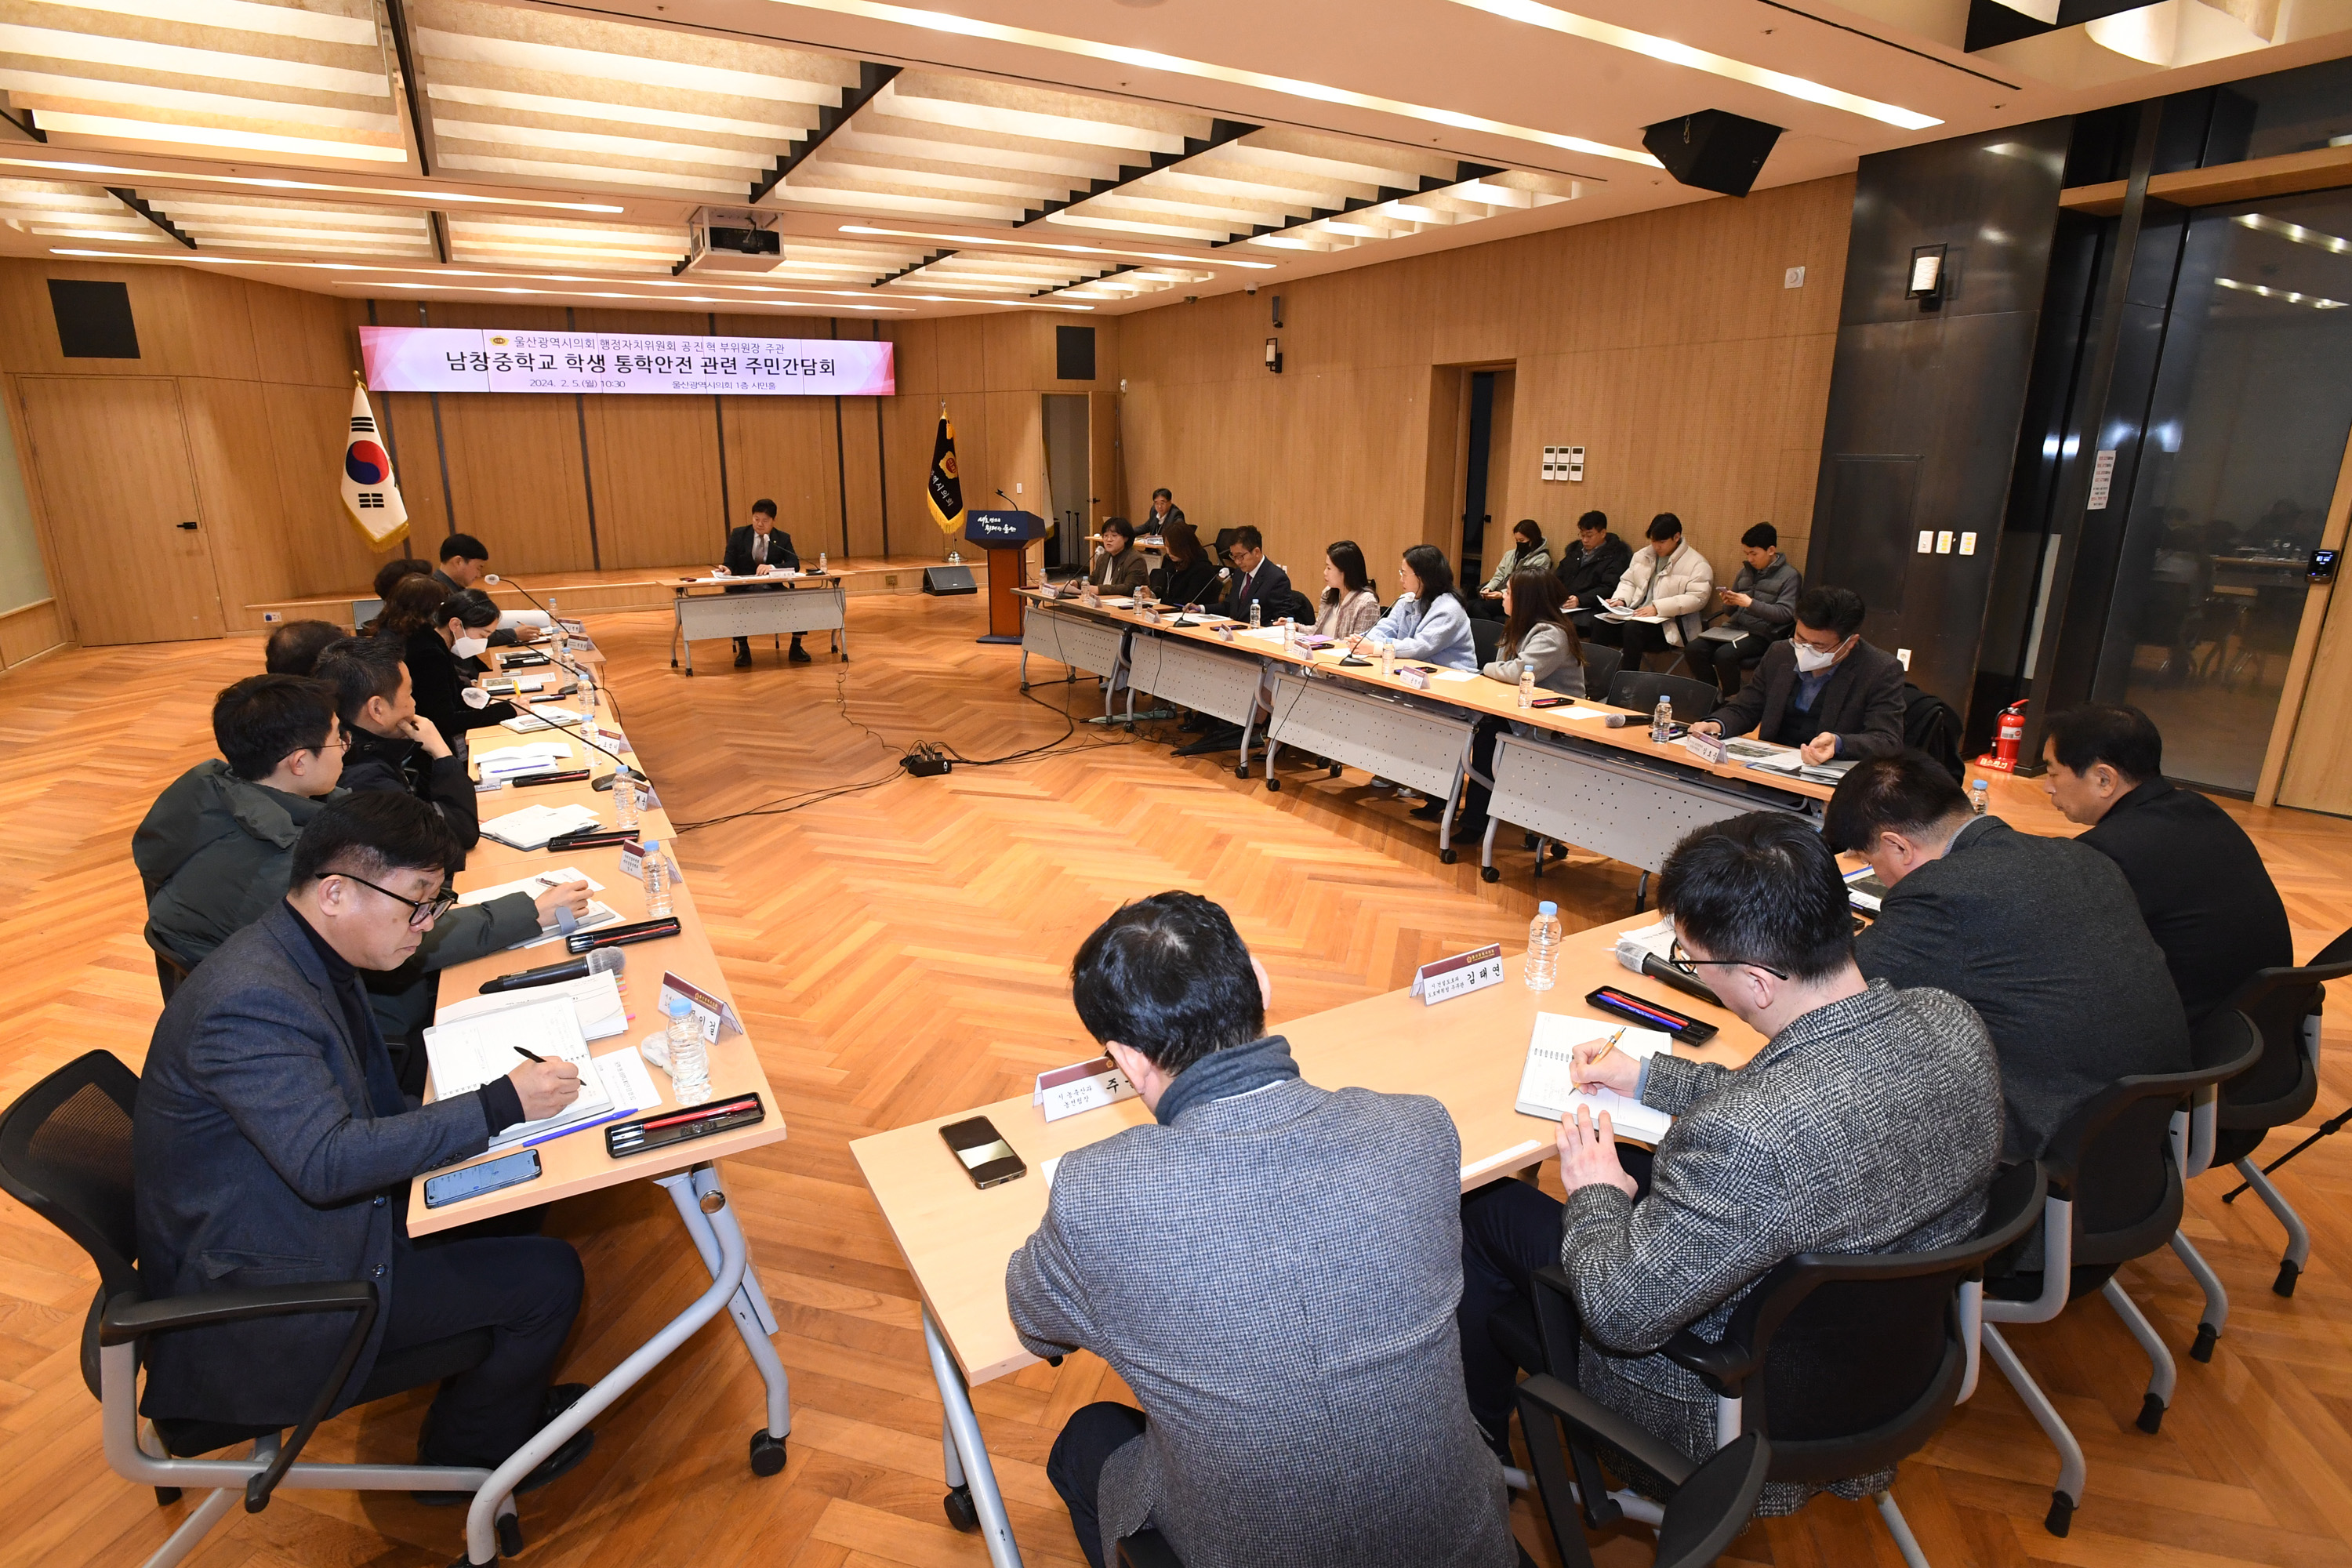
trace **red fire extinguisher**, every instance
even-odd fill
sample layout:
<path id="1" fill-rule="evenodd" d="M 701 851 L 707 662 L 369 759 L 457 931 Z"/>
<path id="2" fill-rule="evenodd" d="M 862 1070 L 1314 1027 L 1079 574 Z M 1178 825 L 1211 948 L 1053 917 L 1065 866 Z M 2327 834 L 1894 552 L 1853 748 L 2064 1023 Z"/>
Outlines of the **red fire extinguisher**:
<path id="1" fill-rule="evenodd" d="M 2018 766 L 2024 731 L 2024 712 L 2029 700 L 2021 699 L 2001 710 L 1999 717 L 1995 751 L 1977 758 L 1977 765 L 2013 773 Z"/>

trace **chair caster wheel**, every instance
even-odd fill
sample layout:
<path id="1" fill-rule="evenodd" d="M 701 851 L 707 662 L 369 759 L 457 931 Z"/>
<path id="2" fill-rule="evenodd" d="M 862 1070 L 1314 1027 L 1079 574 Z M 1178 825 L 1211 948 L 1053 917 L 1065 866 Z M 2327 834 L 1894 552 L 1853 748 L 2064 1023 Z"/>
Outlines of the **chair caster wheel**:
<path id="1" fill-rule="evenodd" d="M 2201 1363 L 2210 1363 L 2214 1346 L 2220 1332 L 2211 1323 L 2200 1323 L 2198 1332 L 2189 1352 L 2192 1359 Z"/>
<path id="2" fill-rule="evenodd" d="M 2145 1395 L 2142 1410 L 2135 1423 L 2141 1431 L 2153 1435 L 2159 1432 L 2163 1416 L 2167 1408 L 2162 1400 L 2153 1394 Z"/>
<path id="3" fill-rule="evenodd" d="M 1448 866 L 1455 864 L 1459 859 L 1458 852 L 1451 847 L 1441 849 L 1439 856 L 1441 863 Z"/>
<path id="4" fill-rule="evenodd" d="M 1568 847 L 1564 844 L 1555 843 L 1550 847 L 1549 853 L 1550 858 L 1556 861 L 1566 859 L 1568 853 Z"/>
<path id="5" fill-rule="evenodd" d="M 1481 877 L 1483 881 L 1490 884 L 1499 881 L 1501 874 L 1499 868 L 1489 866 L 1481 868 Z"/>
<path id="6" fill-rule="evenodd" d="M 158 1507 L 168 1507 L 182 1500 L 183 1492 L 180 1488 L 158 1487 L 153 1489 Z"/>
<path id="7" fill-rule="evenodd" d="M 960 1486 L 950 1489 L 944 1495 L 942 1506 L 950 1522 L 956 1531 L 966 1533 L 976 1531 L 979 1527 L 979 1518 L 968 1486 Z"/>
<path id="8" fill-rule="evenodd" d="M 1328 765 L 1328 777 L 1336 778 L 1340 776 L 1343 771 L 1341 764 L 1334 763 Z"/>
<path id="9" fill-rule="evenodd" d="M 2045 1529 L 2052 1534 L 2062 1538 L 2067 1535 L 2071 1527 L 2071 1518 L 2075 1506 L 2075 1500 L 2063 1491 L 2054 1491 L 2053 1502 L 2045 1520 Z"/>
<path id="10" fill-rule="evenodd" d="M 520 1555 L 524 1543 L 519 1515 L 506 1514 L 498 1518 L 495 1526 L 499 1552 L 501 1556 L 512 1558 Z"/>
<path id="11" fill-rule="evenodd" d="M 750 1465 L 754 1474 L 761 1477 L 771 1477 L 780 1473 L 785 1468 L 787 1455 L 787 1438 L 770 1435 L 764 1428 L 759 1428 L 751 1435 L 749 1445 Z"/>
<path id="12" fill-rule="evenodd" d="M 2282 1297 L 2292 1297 L 2294 1293 L 2297 1281 L 2301 1269 L 2299 1265 L 2290 1259 L 2283 1260 L 2278 1276 L 2273 1286 L 2273 1292 Z"/>
<path id="13" fill-rule="evenodd" d="M 1249 770 L 1246 763 L 1235 767 L 1234 775 L 1237 779 L 1247 780 L 1249 776 Z"/>
<path id="14" fill-rule="evenodd" d="M 1523 835 L 1523 848 L 1532 852 L 1538 848 L 1540 841 L 1540 836 L 1531 831 Z"/>

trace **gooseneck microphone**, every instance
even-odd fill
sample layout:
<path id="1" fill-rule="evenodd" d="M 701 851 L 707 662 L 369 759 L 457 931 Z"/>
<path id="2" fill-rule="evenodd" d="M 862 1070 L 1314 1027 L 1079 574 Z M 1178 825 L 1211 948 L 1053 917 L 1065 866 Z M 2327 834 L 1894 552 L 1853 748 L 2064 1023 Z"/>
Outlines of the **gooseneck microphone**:
<path id="1" fill-rule="evenodd" d="M 565 962 L 495 977 L 480 984 L 480 994 L 493 994 L 584 978 L 596 973 L 619 973 L 625 966 L 625 953 L 611 949 L 599 949 L 585 955 Z"/>

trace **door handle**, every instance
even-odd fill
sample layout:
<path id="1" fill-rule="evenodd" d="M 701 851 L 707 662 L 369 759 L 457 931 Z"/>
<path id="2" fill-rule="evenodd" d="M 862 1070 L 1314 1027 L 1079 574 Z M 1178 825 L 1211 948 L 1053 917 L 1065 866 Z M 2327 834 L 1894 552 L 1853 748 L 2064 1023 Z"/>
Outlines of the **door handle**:
<path id="1" fill-rule="evenodd" d="M 179 529 L 184 531 L 196 531 L 199 527 L 199 523 L 194 521 L 184 521 L 174 525 Z"/>

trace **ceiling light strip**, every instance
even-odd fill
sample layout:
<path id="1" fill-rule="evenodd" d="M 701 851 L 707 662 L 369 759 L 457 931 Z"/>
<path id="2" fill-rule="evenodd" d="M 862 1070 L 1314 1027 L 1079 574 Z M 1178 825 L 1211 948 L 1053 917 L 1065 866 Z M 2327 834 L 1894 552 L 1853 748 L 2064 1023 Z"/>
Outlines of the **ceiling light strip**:
<path id="1" fill-rule="evenodd" d="M 1213 263 L 1217 266 L 1271 270 L 1276 264 L 1235 259 L 1202 254 L 1169 253 L 1042 240 L 1009 230 L 986 235 L 940 231 L 923 231 L 844 223 L 838 231 L 846 234 L 934 240 L 969 246 L 1040 250 L 1058 254 L 1122 257 L 1183 263 Z"/>
<path id="2" fill-rule="evenodd" d="M 547 201 L 478 195 L 445 190 L 424 190 L 387 186 L 367 186 L 273 178 L 236 176 L 190 170 L 162 170 L 40 158 L 0 156 L 0 167 L 26 167 L 73 174 L 130 177 L 177 186 L 194 181 L 250 188 L 342 194 L 369 197 L 404 197 L 440 205 L 470 204 L 492 206 L 615 215 L 627 211 L 624 206 L 604 203 Z"/>
<path id="3" fill-rule="evenodd" d="M 1531 0 L 1454 0 L 1454 5 L 1643 55 L 1663 62 L 1685 67 L 1910 130 L 1923 130 L 1944 122 L 1934 117 L 1685 45 L 1671 39 L 1583 16 Z"/>
<path id="4" fill-rule="evenodd" d="M 1391 114 L 1445 127 L 1487 134 L 1656 168 L 1658 161 L 1643 152 L 1345 89 L 1147 50 L 874 0 L 771 0 L 776 4 L 1114 62 L 1137 68 L 1276 92 L 1287 96 Z"/>

